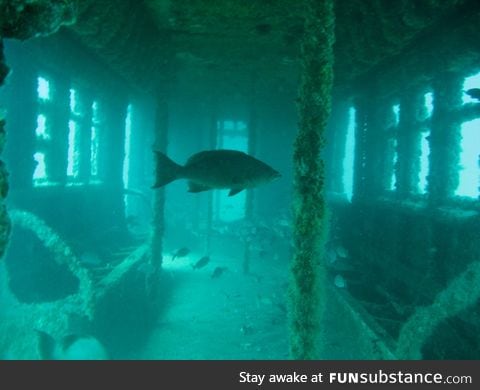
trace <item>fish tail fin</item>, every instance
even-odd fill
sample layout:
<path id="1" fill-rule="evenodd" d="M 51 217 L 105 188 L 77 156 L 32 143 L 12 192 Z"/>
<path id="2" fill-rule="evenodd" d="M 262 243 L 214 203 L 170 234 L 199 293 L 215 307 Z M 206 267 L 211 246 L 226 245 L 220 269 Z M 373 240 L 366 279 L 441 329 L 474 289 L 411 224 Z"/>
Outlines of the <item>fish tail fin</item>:
<path id="1" fill-rule="evenodd" d="M 40 359 L 45 360 L 55 360 L 55 355 L 56 343 L 53 337 L 47 333 L 36 329 L 36 332 L 38 336 L 38 350 Z"/>
<path id="2" fill-rule="evenodd" d="M 181 178 L 183 167 L 177 164 L 168 157 L 163 153 L 156 151 L 156 179 L 155 184 L 150 188 L 158 188 L 162 187 L 171 182 L 177 179 Z"/>

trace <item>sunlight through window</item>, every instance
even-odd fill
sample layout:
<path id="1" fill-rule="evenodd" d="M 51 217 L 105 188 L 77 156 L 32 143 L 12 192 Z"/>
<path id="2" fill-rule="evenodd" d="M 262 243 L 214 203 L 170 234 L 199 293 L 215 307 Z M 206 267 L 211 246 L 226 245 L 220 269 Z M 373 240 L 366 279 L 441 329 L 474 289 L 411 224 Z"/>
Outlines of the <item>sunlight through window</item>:
<path id="1" fill-rule="evenodd" d="M 429 117 L 432 115 L 433 111 L 433 93 L 431 92 L 429 92 L 424 95 L 424 102 L 427 113 L 428 118 Z"/>
<path id="2" fill-rule="evenodd" d="M 344 192 L 347 196 L 348 200 L 352 200 L 353 190 L 353 182 L 354 164 L 355 142 L 355 122 L 356 110 L 352 106 L 349 110 L 349 120 L 348 124 L 346 140 L 345 149 L 345 154 L 343 162 L 343 186 Z"/>
<path id="3" fill-rule="evenodd" d="M 49 100 L 50 98 L 50 84 L 48 80 L 42 77 L 38 77 L 37 91 L 38 97 L 39 99 L 44 100 Z"/>
<path id="4" fill-rule="evenodd" d="M 36 152 L 34 155 L 34 159 L 36 163 L 36 167 L 34 171 L 33 178 L 35 180 L 45 180 L 47 177 L 46 173 L 45 154 L 40 152 Z"/>
<path id="5" fill-rule="evenodd" d="M 91 129 L 90 152 L 90 175 L 93 177 L 97 177 L 99 172 L 98 165 L 99 137 L 98 130 L 99 121 L 98 102 L 94 101 L 92 105 L 92 125 Z"/>
<path id="6" fill-rule="evenodd" d="M 430 130 L 428 129 L 427 131 L 423 131 L 420 140 L 421 145 L 420 146 L 421 150 L 420 161 L 420 168 L 418 186 L 418 190 L 420 194 L 425 194 L 427 190 L 427 179 L 429 172 L 429 165 L 430 143 L 429 145 Z M 433 92 L 429 92 L 424 94 L 424 105 L 427 115 L 426 119 L 430 118 L 433 112 Z"/>
<path id="7" fill-rule="evenodd" d="M 430 131 L 422 133 L 421 142 L 420 168 L 418 188 L 419 192 L 423 194 L 426 193 L 427 187 L 427 179 L 429 171 L 429 160 L 430 148 L 429 141 Z"/>
<path id="8" fill-rule="evenodd" d="M 465 78 L 463 86 L 463 90 L 464 92 L 470 89 L 476 88 L 480 88 L 480 73 L 479 73 L 466 78 Z M 479 101 L 480 100 L 471 97 L 465 93 L 463 95 L 463 103 L 474 103 Z"/>
<path id="9" fill-rule="evenodd" d="M 67 176 L 72 177 L 77 177 L 79 173 L 79 155 L 78 140 L 79 134 L 77 125 L 75 121 L 71 120 L 69 122 L 68 147 L 67 175 Z"/>
<path id="10" fill-rule="evenodd" d="M 388 188 L 392 191 L 394 191 L 396 187 L 396 168 L 398 160 L 398 153 L 397 148 L 398 144 L 397 139 L 393 139 L 393 166 L 392 171 L 390 184 L 390 188 Z"/>
<path id="11" fill-rule="evenodd" d="M 398 104 L 392 107 L 394 114 L 394 125 L 397 126 L 398 126 L 400 119 L 400 105 Z"/>
<path id="12" fill-rule="evenodd" d="M 125 134 L 124 151 L 123 174 L 123 180 L 124 188 L 128 188 L 129 184 L 130 159 L 131 146 L 132 124 L 132 105 L 130 104 L 127 109 L 127 115 L 125 121 Z"/>
<path id="13" fill-rule="evenodd" d="M 46 127 L 47 120 L 46 116 L 40 113 L 37 117 L 37 126 L 35 131 L 36 135 L 39 139 L 47 140 L 51 138 L 50 137 L 47 131 L 47 125 Z"/>
<path id="14" fill-rule="evenodd" d="M 462 124 L 461 132 L 462 136 L 460 162 L 460 170 L 459 185 L 455 193 L 456 195 L 476 198 L 479 196 L 480 174 L 479 160 L 480 156 L 480 142 L 478 142 L 479 137 L 478 133 L 480 128 L 480 119 L 476 119 Z"/>
<path id="15" fill-rule="evenodd" d="M 70 109 L 71 113 L 72 113 L 76 114 L 78 110 L 78 95 L 76 90 L 72 89 L 70 89 L 69 102 Z"/>

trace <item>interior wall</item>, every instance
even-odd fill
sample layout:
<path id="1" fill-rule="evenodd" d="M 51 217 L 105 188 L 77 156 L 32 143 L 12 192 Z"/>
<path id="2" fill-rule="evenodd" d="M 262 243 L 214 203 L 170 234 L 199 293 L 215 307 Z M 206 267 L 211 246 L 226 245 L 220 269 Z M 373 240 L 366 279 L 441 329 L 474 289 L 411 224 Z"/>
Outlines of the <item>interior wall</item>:
<path id="1" fill-rule="evenodd" d="M 9 137 L 5 152 L 7 165 L 11 173 L 11 195 L 8 201 L 10 206 L 33 212 L 66 237 L 94 243 L 113 229 L 122 230 L 124 226 L 124 211 L 122 174 L 124 151 L 125 118 L 128 101 L 127 87 L 122 80 L 110 75 L 106 76 L 102 67 L 80 49 L 75 48 L 73 43 L 62 37 L 54 36 L 50 38 L 40 38 L 22 43 L 13 41 L 6 42 L 6 53 L 12 72 L 2 93 L 2 101 L 8 112 L 8 121 L 6 127 Z M 66 157 L 69 110 L 69 88 L 74 85 L 79 86 L 100 101 L 102 110 L 102 123 L 99 155 L 100 183 L 86 184 L 88 190 L 83 186 L 69 185 L 66 177 Z M 36 150 L 35 130 L 37 126 L 38 105 L 37 100 L 37 76 L 50 75 L 56 84 L 57 104 L 64 105 L 50 114 L 53 135 L 60 141 L 54 146 L 60 148 L 53 154 L 48 173 L 58 181 L 58 185 L 34 187 L 32 179 L 35 166 L 33 155 Z M 68 59 L 67 63 L 76 64 L 71 68 L 65 68 L 65 62 L 60 60 L 60 53 Z M 106 77 L 100 85 L 97 81 L 98 77 Z"/>
<path id="2" fill-rule="evenodd" d="M 461 121 L 471 119 L 472 103 L 467 107 L 461 105 L 462 79 L 479 70 L 478 65 L 479 56 L 473 52 L 472 41 L 464 38 L 475 24 L 463 24 L 456 29 L 444 33 L 452 45 L 445 45 L 440 36 L 420 42 L 416 50 L 409 50 L 393 65 L 376 69 L 353 86 L 351 92 L 356 110 L 355 181 L 353 202 L 337 201 L 329 203 L 332 211 L 331 247 L 343 247 L 347 257 L 335 260 L 329 266 L 332 278 L 339 275 L 345 278 L 348 291 L 362 303 L 370 314 L 387 332 L 393 340 L 397 340 L 404 326 L 421 307 L 440 305 L 439 299 L 466 270 L 480 258 L 480 209 L 477 199 L 461 199 L 453 194 L 458 183 L 460 128 Z M 470 297 L 463 286 L 456 293 L 455 301 L 448 304 L 459 309 L 457 315 L 447 315 L 447 320 L 431 317 L 432 327 L 438 330 L 428 339 L 420 341 L 424 358 L 440 359 L 455 356 L 478 358 L 478 344 L 471 335 L 478 332 L 478 305 L 470 306 L 469 302 L 480 297 Z M 431 131 L 427 194 L 420 194 L 416 188 L 417 174 L 419 166 L 419 138 L 423 126 L 421 108 L 423 93 L 434 92 L 434 110 L 428 125 Z M 396 102 L 400 102 L 400 122 L 395 133 L 391 128 L 391 108 Z M 393 148 L 389 147 L 393 136 L 398 140 L 398 161 L 393 167 Z M 396 184 L 393 191 L 388 186 L 393 168 L 396 173 Z M 341 121 L 337 119 L 337 125 L 346 126 Z M 340 130 L 336 137 L 343 136 Z"/>

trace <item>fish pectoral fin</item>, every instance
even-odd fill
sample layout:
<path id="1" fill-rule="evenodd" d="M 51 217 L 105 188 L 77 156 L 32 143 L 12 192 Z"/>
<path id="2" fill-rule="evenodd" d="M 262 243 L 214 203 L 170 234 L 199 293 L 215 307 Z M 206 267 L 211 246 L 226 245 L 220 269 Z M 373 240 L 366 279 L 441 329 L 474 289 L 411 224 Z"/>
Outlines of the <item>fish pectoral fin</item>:
<path id="1" fill-rule="evenodd" d="M 204 185 L 203 185 L 190 181 L 188 183 L 188 192 L 192 193 L 196 193 L 210 190 L 212 188 Z"/>
<path id="2" fill-rule="evenodd" d="M 243 188 L 232 188 L 229 193 L 228 196 L 230 197 L 235 195 L 244 190 Z"/>

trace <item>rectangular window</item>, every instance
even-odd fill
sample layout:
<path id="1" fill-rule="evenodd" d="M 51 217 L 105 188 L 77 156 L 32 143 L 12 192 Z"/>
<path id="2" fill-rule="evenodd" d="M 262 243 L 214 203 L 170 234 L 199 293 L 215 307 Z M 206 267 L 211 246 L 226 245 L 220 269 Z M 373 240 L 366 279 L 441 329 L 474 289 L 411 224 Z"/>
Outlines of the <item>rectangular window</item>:
<path id="1" fill-rule="evenodd" d="M 461 129 L 462 138 L 461 143 L 460 168 L 459 183 L 455 194 L 459 196 L 463 196 L 475 198 L 479 198 L 480 174 L 480 144 L 479 140 L 480 118 L 463 123 Z"/>
<path id="2" fill-rule="evenodd" d="M 97 101 L 92 102 L 92 121 L 90 141 L 90 173 L 91 179 L 95 180 L 98 179 L 99 173 L 99 136 L 102 123 L 99 110 L 99 105 Z"/>
<path id="3" fill-rule="evenodd" d="M 356 111 L 352 106 L 349 110 L 349 117 L 345 148 L 345 153 L 343 163 L 343 188 L 344 192 L 347 196 L 348 200 L 351 201 L 353 193 L 354 162 L 355 144 L 355 133 Z"/>
<path id="4" fill-rule="evenodd" d="M 422 133 L 421 142 L 420 168 L 418 187 L 418 191 L 423 194 L 427 192 L 427 179 L 429 171 L 429 163 L 430 147 L 429 143 L 430 131 Z"/>
<path id="5" fill-rule="evenodd" d="M 394 191 L 396 187 L 396 170 L 398 159 L 398 142 L 396 138 L 393 141 L 393 157 L 392 155 L 393 162 L 392 167 L 393 167 L 391 175 L 389 190 Z M 394 127 L 398 127 L 400 120 L 400 105 L 398 104 L 392 107 L 392 108 L 394 115 Z"/>
<path id="6" fill-rule="evenodd" d="M 67 176 L 74 179 L 79 176 L 79 163 L 80 157 L 79 142 L 80 134 L 77 123 L 73 120 L 69 121 L 68 146 L 67 174 Z"/>
<path id="7" fill-rule="evenodd" d="M 125 189 L 129 189 L 130 162 L 131 152 L 132 126 L 132 104 L 128 104 L 125 120 L 124 150 L 123 173 L 123 185 Z M 126 193 L 124 196 L 124 202 L 126 213 L 126 215 L 130 215 L 131 204 L 129 202 L 129 197 Z"/>
<path id="8" fill-rule="evenodd" d="M 47 179 L 46 170 L 45 157 L 45 153 L 41 152 L 36 152 L 34 155 L 34 159 L 36 163 L 36 165 L 33 176 L 34 182 L 38 184 L 39 183 L 46 180 Z"/>
<path id="9" fill-rule="evenodd" d="M 68 125 L 68 141 L 67 164 L 67 176 L 69 179 L 70 184 L 78 184 L 80 177 L 81 140 L 81 123 L 83 119 L 83 112 L 80 111 L 79 96 L 78 92 L 74 89 L 70 89 L 70 119 Z"/>
<path id="10" fill-rule="evenodd" d="M 427 190 L 427 179 L 429 172 L 429 162 L 430 146 L 429 142 L 430 136 L 430 130 L 428 127 L 424 127 L 420 141 L 421 143 L 420 168 L 418 186 L 418 190 L 420 194 L 425 194 Z M 433 93 L 429 92 L 424 95 L 424 106 L 426 117 L 423 119 L 426 120 L 430 118 L 433 112 Z"/>
<path id="11" fill-rule="evenodd" d="M 47 164 L 49 160 L 48 154 L 51 148 L 51 144 L 50 119 L 47 113 L 51 111 L 51 83 L 46 77 L 40 76 L 37 79 L 37 96 L 38 108 L 36 121 L 37 123 L 35 130 L 36 144 L 36 150 L 33 156 L 35 162 L 35 166 L 32 179 L 35 187 L 54 184 L 49 181 Z"/>
<path id="12" fill-rule="evenodd" d="M 218 149 L 228 149 L 242 151 L 248 154 L 248 129 L 246 123 L 242 121 L 234 121 L 229 120 L 217 122 L 218 136 Z M 246 211 L 246 192 L 245 190 L 232 197 L 228 197 L 228 191 L 214 191 L 215 217 L 216 219 L 227 222 L 244 219 Z"/>
<path id="13" fill-rule="evenodd" d="M 37 92 L 38 98 L 43 101 L 50 100 L 50 83 L 46 78 L 42 77 L 38 77 L 38 81 Z"/>
<path id="14" fill-rule="evenodd" d="M 67 161 L 65 174 L 68 185 L 78 185 L 86 182 L 99 183 L 99 161 L 100 139 L 103 123 L 99 103 L 86 98 L 87 94 L 73 87 L 68 90 L 69 94 L 65 97 L 68 99 L 69 117 L 67 123 L 58 123 L 59 129 L 52 129 L 52 123 L 57 123 L 52 120 L 52 116 L 58 109 L 62 110 L 65 103 L 58 101 L 57 93 L 51 80 L 42 75 L 37 78 L 37 89 L 38 107 L 35 132 L 36 145 L 33 157 L 35 164 L 33 175 L 33 186 L 40 186 L 59 184 L 52 182 L 49 176 L 49 166 L 52 158 L 63 158 L 59 152 L 55 157 L 51 155 L 56 143 L 66 141 L 68 149 L 64 151 Z M 62 95 L 60 90 L 58 96 Z"/>
<path id="15" fill-rule="evenodd" d="M 128 104 L 126 117 L 125 122 L 124 152 L 123 173 L 123 180 L 124 188 L 128 188 L 129 184 L 130 159 L 131 149 L 132 124 L 132 106 Z"/>

